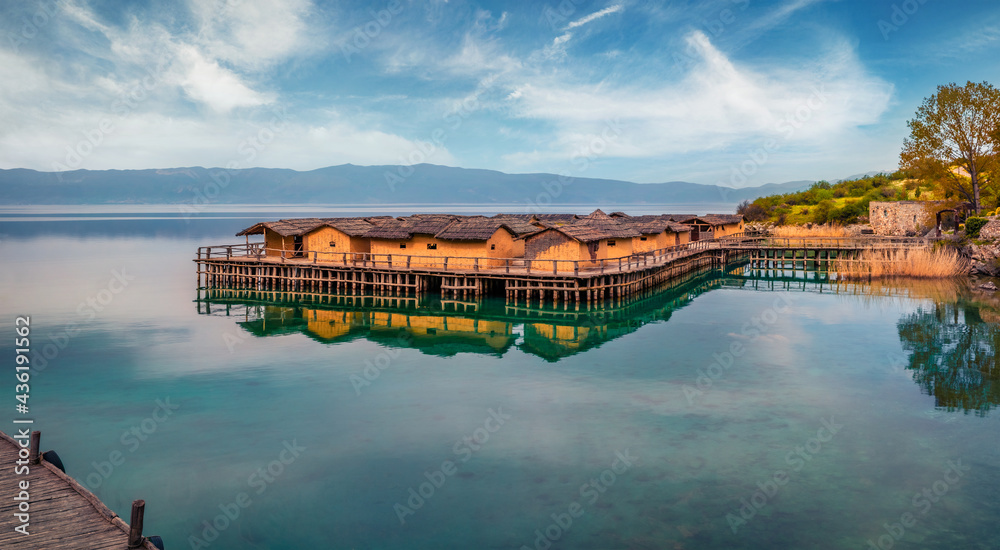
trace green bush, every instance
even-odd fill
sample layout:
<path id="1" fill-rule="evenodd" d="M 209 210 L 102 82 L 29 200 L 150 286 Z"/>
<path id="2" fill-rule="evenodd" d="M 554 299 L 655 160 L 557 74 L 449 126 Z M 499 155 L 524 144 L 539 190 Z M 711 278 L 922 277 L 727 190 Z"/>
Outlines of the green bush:
<path id="1" fill-rule="evenodd" d="M 966 219 L 965 228 L 966 236 L 970 238 L 977 238 L 982 227 L 989 221 L 987 218 L 979 217 L 970 217 Z"/>
<path id="2" fill-rule="evenodd" d="M 811 219 L 812 222 L 818 224 L 825 224 L 828 220 L 831 212 L 834 208 L 834 204 L 832 200 L 825 200 L 817 205 L 815 209 L 812 210 Z"/>

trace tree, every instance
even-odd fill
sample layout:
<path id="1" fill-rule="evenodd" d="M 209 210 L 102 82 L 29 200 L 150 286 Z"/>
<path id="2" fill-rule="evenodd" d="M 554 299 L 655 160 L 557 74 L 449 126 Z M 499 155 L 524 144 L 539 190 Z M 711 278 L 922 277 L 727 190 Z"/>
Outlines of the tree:
<path id="1" fill-rule="evenodd" d="M 737 214 L 743 215 L 745 221 L 750 222 L 762 221 L 767 219 L 768 215 L 765 209 L 760 205 L 748 200 L 745 200 L 738 205 L 736 210 Z"/>
<path id="2" fill-rule="evenodd" d="M 924 100 L 915 117 L 907 123 L 912 133 L 905 139 L 899 165 L 925 180 L 938 182 L 968 200 L 978 213 L 980 208 L 980 186 L 989 183 L 996 163 L 1000 133 L 1000 91 L 988 83 L 968 83 L 963 87 L 953 83 L 938 87 L 937 93 Z"/>

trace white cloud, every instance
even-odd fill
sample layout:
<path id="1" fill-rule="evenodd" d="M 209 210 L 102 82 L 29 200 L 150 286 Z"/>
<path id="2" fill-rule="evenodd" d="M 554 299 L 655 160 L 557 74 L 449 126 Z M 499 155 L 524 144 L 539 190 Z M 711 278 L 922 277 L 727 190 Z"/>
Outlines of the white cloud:
<path id="1" fill-rule="evenodd" d="M 186 68 L 180 83 L 186 94 L 194 100 L 205 104 L 217 112 L 225 113 L 237 107 L 257 106 L 274 101 L 274 95 L 259 93 L 251 89 L 233 72 L 221 67 L 217 62 L 207 60 L 194 48 L 187 46 L 180 48 L 179 62 Z"/>
<path id="2" fill-rule="evenodd" d="M 310 32 L 307 21 L 313 14 L 313 8 L 309 0 L 276 0 L 204 1 L 190 0 L 190 9 L 198 16 L 200 23 L 199 31 L 193 42 L 206 52 L 207 56 L 244 69 L 260 70 L 316 46 L 322 35 Z"/>
<path id="3" fill-rule="evenodd" d="M 688 36 L 689 45 L 698 56 L 684 79 L 654 87 L 616 86 L 610 83 L 571 83 L 559 78 L 528 78 L 508 96 L 514 117 L 552 122 L 557 134 L 548 150 L 509 155 L 507 161 L 529 164 L 546 156 L 565 159 L 601 133 L 610 120 L 619 120 L 623 129 L 621 138 L 609 142 L 605 156 L 651 157 L 717 149 L 769 138 L 786 139 L 792 134 L 796 145 L 822 143 L 856 127 L 877 122 L 888 106 L 893 86 L 865 71 L 850 46 L 842 41 L 823 53 L 815 63 L 796 67 L 739 66 L 717 50 L 703 33 L 695 31 Z"/>
<path id="4" fill-rule="evenodd" d="M 109 133 L 97 132 L 97 120 L 82 113 L 49 118 L 15 133 L 8 131 L 0 136 L 0 168 L 24 167 L 47 171 L 65 168 L 105 169 L 132 169 L 186 166 L 224 167 L 232 163 L 241 169 L 260 166 L 308 170 L 344 163 L 369 164 L 405 164 L 425 162 L 454 165 L 455 159 L 447 149 L 416 141 L 386 131 L 359 127 L 336 116 L 328 116 L 325 122 L 304 123 L 295 117 L 283 122 L 268 108 L 259 108 L 253 116 L 253 122 L 242 122 L 226 119 L 210 120 L 192 117 L 173 117 L 158 113 L 136 113 L 126 118 L 112 118 L 113 128 Z M 70 149 L 85 152 L 76 165 Z M 100 141 L 96 147 L 88 144 L 88 134 Z"/>
<path id="5" fill-rule="evenodd" d="M 621 12 L 625 7 L 621 4 L 616 4 L 571 22 L 566 26 L 565 30 L 573 29 L 582 26 L 595 20 L 611 14 Z"/>
<path id="6" fill-rule="evenodd" d="M 548 60 L 565 58 L 566 54 L 565 46 L 574 36 L 573 30 L 605 16 L 623 11 L 624 7 L 622 4 L 615 4 L 571 22 L 563 29 L 564 32 L 553 40 L 552 44 L 540 52 L 541 57 Z M 536 54 L 533 58 L 537 60 L 539 56 Z"/>

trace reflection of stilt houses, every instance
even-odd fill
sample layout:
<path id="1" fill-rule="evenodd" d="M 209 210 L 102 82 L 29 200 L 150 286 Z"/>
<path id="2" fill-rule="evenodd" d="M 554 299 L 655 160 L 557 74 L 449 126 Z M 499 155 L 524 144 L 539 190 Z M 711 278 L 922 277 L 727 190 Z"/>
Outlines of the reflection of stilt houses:
<path id="1" fill-rule="evenodd" d="M 258 319 L 239 323 L 243 328 L 256 336 L 277 336 L 303 333 L 320 342 L 327 343 L 347 342 L 362 337 L 389 346 L 415 348 L 432 355 L 449 356 L 464 352 L 497 355 L 501 355 L 514 345 L 513 323 L 503 320 L 481 319 L 441 315 L 426 315 L 369 310 L 333 310 L 303 307 L 264 306 Z"/>
<path id="2" fill-rule="evenodd" d="M 706 270 L 693 277 L 675 281 L 669 289 L 650 291 L 630 302 L 619 303 L 615 307 L 580 310 L 529 305 L 512 307 L 499 300 L 481 300 L 465 302 L 438 300 L 395 299 L 386 297 L 346 295 L 309 298 L 309 303 L 296 306 L 290 299 L 293 293 L 238 289 L 211 289 L 203 300 L 199 297 L 199 313 L 236 316 L 247 319 L 238 323 L 246 330 L 259 337 L 303 334 L 321 343 L 332 344 L 363 338 L 389 347 L 418 349 L 424 353 L 445 356 L 468 352 L 501 356 L 516 344 L 522 351 L 553 361 L 587 351 L 635 331 L 647 323 L 669 320 L 673 311 L 686 305 L 701 293 L 721 285 L 722 279 Z"/>
<path id="3" fill-rule="evenodd" d="M 388 344 L 418 349 L 430 355 L 445 356 L 452 356 L 458 353 L 473 353 L 502 356 L 514 343 L 513 324 L 509 322 L 453 316 L 431 315 L 410 315 L 380 312 L 372 312 L 370 339 Z"/>

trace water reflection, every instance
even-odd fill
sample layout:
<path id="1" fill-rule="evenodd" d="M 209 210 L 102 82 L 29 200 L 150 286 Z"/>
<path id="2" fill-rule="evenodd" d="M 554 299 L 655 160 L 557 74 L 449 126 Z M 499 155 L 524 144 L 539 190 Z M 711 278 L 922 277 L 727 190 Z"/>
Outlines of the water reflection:
<path id="1" fill-rule="evenodd" d="M 687 305 L 698 295 L 723 285 L 725 280 L 719 272 L 707 271 L 673 284 L 670 288 L 651 291 L 631 299 L 595 307 L 586 305 L 511 305 L 501 299 L 489 297 L 466 301 L 442 299 L 436 296 L 383 296 L 311 293 L 212 288 L 199 291 L 198 312 L 203 314 L 233 316 L 241 327 L 251 334 L 261 337 L 300 333 L 320 342 L 335 343 L 363 338 L 386 345 L 414 348 L 430 355 L 451 356 L 463 352 L 502 356 L 512 348 L 553 361 L 589 350 L 636 331 L 645 324 L 668 320 L 674 311 Z"/>
<path id="2" fill-rule="evenodd" d="M 935 397 L 936 405 L 951 411 L 975 412 L 982 416 L 1000 404 L 1000 360 L 997 351 L 1000 347 L 1000 310 L 995 299 L 964 292 L 955 301 L 935 301 L 931 307 L 922 307 L 902 317 L 897 324 L 900 338 L 905 350 L 910 352 L 907 368 L 914 370 L 914 379 L 924 392 Z"/>
<path id="3" fill-rule="evenodd" d="M 802 290 L 836 293 L 858 299 L 868 304 L 884 303 L 886 299 L 919 300 L 926 303 L 899 319 L 897 327 L 903 350 L 908 353 L 903 362 L 923 392 L 934 397 L 936 406 L 951 412 L 958 411 L 984 416 L 1000 403 L 1000 299 L 996 295 L 978 290 L 966 280 L 875 281 L 867 283 L 846 282 L 827 277 L 806 279 L 802 276 L 761 277 L 759 273 L 748 270 L 738 275 L 731 275 L 726 286 L 760 289 L 771 289 L 776 283 L 793 284 L 797 281 Z"/>
<path id="4" fill-rule="evenodd" d="M 925 393 L 935 397 L 936 405 L 949 411 L 975 412 L 984 415 L 1000 403 L 1000 299 L 975 291 L 965 282 L 929 281 L 856 283 L 839 281 L 825 273 L 767 273 L 736 266 L 725 271 L 707 271 L 627 301 L 593 307 L 512 305 L 496 298 L 462 301 L 430 296 L 412 297 L 314 294 L 238 289 L 210 289 L 199 291 L 198 313 L 236 317 L 241 328 L 258 337 L 303 333 L 316 341 L 331 344 L 363 338 L 386 346 L 413 348 L 429 355 L 448 357 L 465 352 L 501 357 L 514 348 L 553 362 L 599 347 L 605 343 L 629 335 L 648 323 L 664 322 L 699 295 L 716 288 L 735 288 L 763 291 L 798 291 L 837 294 L 875 305 L 887 299 L 918 300 L 926 303 L 898 320 L 898 332 L 904 350 L 910 354 L 903 361 Z"/>

